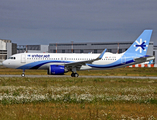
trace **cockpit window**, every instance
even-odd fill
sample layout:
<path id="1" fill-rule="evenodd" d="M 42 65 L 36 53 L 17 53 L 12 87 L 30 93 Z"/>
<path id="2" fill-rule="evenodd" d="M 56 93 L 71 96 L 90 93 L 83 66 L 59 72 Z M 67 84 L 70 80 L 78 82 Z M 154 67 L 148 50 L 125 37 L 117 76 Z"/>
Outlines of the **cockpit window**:
<path id="1" fill-rule="evenodd" d="M 16 59 L 16 57 L 10 57 L 7 59 Z"/>

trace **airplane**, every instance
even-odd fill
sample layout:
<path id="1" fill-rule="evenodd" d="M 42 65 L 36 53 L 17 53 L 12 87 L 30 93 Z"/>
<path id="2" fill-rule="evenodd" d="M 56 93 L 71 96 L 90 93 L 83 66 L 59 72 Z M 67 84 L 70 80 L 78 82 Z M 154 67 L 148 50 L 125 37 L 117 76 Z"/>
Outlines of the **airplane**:
<path id="1" fill-rule="evenodd" d="M 45 69 L 49 75 L 64 75 L 64 73 L 71 71 L 71 77 L 77 77 L 80 75 L 76 72 L 82 70 L 101 70 L 118 68 L 136 64 L 145 62 L 154 59 L 154 56 L 146 55 L 150 39 L 151 39 L 152 31 L 154 30 L 144 30 L 143 32 L 134 42 L 125 52 L 119 54 L 115 54 L 108 52 L 105 51 L 108 49 L 102 50 L 104 51 L 100 54 L 86 53 L 38 53 L 23 53 L 15 54 L 9 57 L 7 60 L 3 61 L 3 65 L 9 68 L 22 69 L 23 71 L 21 75 L 23 78 L 25 75 L 25 70 L 28 69 Z"/>

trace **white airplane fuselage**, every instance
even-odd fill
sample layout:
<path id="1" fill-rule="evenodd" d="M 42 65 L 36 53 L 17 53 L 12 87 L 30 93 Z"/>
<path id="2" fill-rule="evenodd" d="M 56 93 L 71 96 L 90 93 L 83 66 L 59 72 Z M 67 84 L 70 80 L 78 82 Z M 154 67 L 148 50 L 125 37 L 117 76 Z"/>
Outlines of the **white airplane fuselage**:
<path id="1" fill-rule="evenodd" d="M 95 54 L 91 53 L 87 54 L 67 53 L 19 53 L 21 54 L 16 54 L 12 56 L 12 59 L 5 60 L 3 63 L 6 67 L 18 69 L 35 69 L 35 68 L 39 69 L 43 69 L 47 70 L 48 69 L 50 65 L 56 64 L 60 65 L 64 65 L 68 63 L 83 61 L 85 61 L 95 59 L 101 54 Z M 106 52 L 102 59 L 92 62 L 92 64 L 97 65 L 105 65 L 113 63 L 119 60 L 122 64 L 122 65 L 126 62 L 124 57 L 122 58 L 121 58 L 123 54 L 114 54 Z M 87 70 L 104 69 L 108 69 L 108 66 L 107 68 L 103 67 L 104 68 L 91 67 L 87 65 L 82 65 L 80 69 L 81 70 Z M 39 62 L 44 62 L 44 64 L 39 66 L 35 67 L 35 64 L 39 65 L 41 63 Z M 111 66 L 109 67 L 113 67 L 115 66 Z M 115 67 L 119 67 L 121 66 L 117 66 Z M 20 67 L 23 66 L 25 67 Z"/>

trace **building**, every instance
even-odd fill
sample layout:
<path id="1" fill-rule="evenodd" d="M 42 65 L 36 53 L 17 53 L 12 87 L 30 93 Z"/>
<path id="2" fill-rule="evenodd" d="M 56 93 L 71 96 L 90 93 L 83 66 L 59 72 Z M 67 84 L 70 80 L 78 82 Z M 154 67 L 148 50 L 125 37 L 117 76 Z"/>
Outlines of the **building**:
<path id="1" fill-rule="evenodd" d="M 106 48 L 107 48 L 107 52 L 117 53 L 121 53 L 126 51 L 132 44 L 134 42 L 118 42 L 120 43 L 111 42 L 95 43 L 96 42 L 92 43 L 91 42 L 89 43 L 75 43 L 71 42 L 73 43 L 51 43 L 49 44 L 49 48 L 48 52 L 51 53 L 92 53 L 90 52 L 95 53 L 100 53 Z M 150 41 L 148 50 L 147 54 L 149 55 L 153 55 L 153 42 L 151 42 Z"/>
<path id="2" fill-rule="evenodd" d="M 48 53 L 48 45 L 18 45 L 17 48 L 17 53 L 22 53 L 26 52 L 31 53 Z"/>
<path id="3" fill-rule="evenodd" d="M 0 64 L 2 64 L 2 62 L 10 56 L 17 53 L 17 44 L 16 43 L 12 43 L 11 40 L 8 40 L 0 39 Z"/>

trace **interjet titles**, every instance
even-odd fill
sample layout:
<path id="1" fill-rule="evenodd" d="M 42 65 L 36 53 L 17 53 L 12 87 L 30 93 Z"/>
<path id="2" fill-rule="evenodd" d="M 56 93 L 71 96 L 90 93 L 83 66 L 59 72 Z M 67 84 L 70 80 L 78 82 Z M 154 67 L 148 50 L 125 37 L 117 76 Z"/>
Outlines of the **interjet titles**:
<path id="1" fill-rule="evenodd" d="M 32 57 L 36 57 L 43 58 L 41 57 L 48 58 L 50 57 L 50 55 L 43 55 L 35 54 L 37 55 L 32 55 Z"/>

